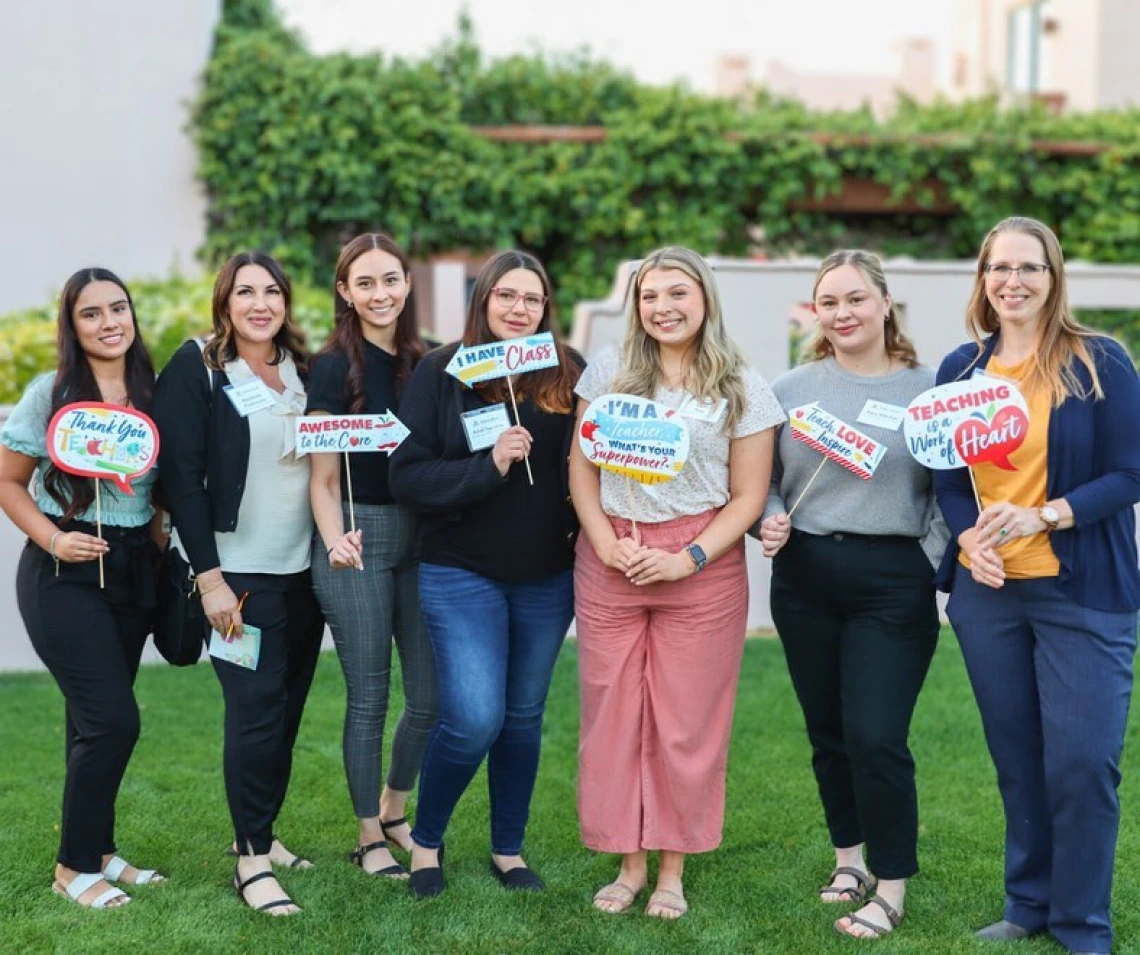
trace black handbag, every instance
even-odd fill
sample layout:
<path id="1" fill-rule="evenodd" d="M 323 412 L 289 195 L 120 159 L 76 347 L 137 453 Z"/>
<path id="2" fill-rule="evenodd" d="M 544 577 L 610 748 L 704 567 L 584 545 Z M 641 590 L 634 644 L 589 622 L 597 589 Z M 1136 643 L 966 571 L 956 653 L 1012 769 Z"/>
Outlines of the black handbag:
<path id="1" fill-rule="evenodd" d="M 175 666 L 190 666 L 198 661 L 209 631 L 209 624 L 204 612 L 196 580 L 187 561 L 183 558 L 178 549 L 168 544 L 160 563 L 157 601 L 153 629 L 154 645 L 167 662 Z"/>

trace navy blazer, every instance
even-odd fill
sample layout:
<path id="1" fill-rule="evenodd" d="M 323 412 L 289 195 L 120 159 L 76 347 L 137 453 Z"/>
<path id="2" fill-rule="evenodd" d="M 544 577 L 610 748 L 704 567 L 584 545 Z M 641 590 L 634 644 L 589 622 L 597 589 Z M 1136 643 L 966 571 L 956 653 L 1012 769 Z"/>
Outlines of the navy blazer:
<path id="1" fill-rule="evenodd" d="M 1064 498 L 1072 508 L 1075 526 L 1050 533 L 1050 541 L 1060 564 L 1059 586 L 1076 604 L 1098 610 L 1121 612 L 1140 610 L 1140 580 L 1133 506 L 1140 500 L 1140 379 L 1124 347 L 1105 335 L 1086 340 L 1105 398 L 1099 399 L 1070 397 L 1051 411 L 1047 440 L 1047 500 Z M 953 537 L 935 579 L 940 589 L 950 591 L 958 561 L 957 536 L 974 525 L 979 513 L 966 468 L 935 471 L 935 495 Z M 978 368 L 985 368 L 1000 338 L 996 334 L 986 339 L 981 350 L 973 341 L 960 346 L 943 360 L 936 378 L 938 385 L 968 377 Z M 1083 364 L 1074 360 L 1073 368 L 1083 388 L 1091 392 L 1091 377 Z"/>

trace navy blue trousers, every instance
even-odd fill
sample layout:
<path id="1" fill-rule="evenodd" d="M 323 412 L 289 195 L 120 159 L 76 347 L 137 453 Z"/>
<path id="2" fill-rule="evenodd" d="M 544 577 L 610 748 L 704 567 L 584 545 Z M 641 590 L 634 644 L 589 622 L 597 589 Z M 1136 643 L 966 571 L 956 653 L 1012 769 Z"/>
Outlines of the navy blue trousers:
<path id="1" fill-rule="evenodd" d="M 979 708 L 1005 811 L 1005 919 L 1032 931 L 1047 930 L 1070 951 L 1109 952 L 1112 944 L 1110 901 L 1119 816 L 1120 763 L 1132 689 L 1137 617 L 1136 613 L 1099 611 L 1078 605 L 1061 591 L 1055 578 L 1008 580 L 998 591 L 977 583 L 964 568 L 958 568 L 947 613 L 958 637 Z"/>

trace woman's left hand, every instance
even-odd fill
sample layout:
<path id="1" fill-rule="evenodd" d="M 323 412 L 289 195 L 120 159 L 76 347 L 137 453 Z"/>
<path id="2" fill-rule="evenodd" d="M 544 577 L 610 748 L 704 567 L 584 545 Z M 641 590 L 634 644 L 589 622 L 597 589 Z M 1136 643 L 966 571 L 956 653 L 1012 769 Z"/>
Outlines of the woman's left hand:
<path id="1" fill-rule="evenodd" d="M 658 582 L 679 580 L 696 572 L 697 568 L 691 557 L 686 552 L 673 553 L 657 548 L 645 548 L 630 561 L 626 576 L 635 585 L 644 585 Z"/>
<path id="2" fill-rule="evenodd" d="M 1002 502 L 988 506 L 981 512 L 975 525 L 979 532 L 979 544 L 996 548 L 1016 539 L 1026 537 L 1045 531 L 1047 527 L 1036 509 L 1018 506 L 1008 502 Z"/>

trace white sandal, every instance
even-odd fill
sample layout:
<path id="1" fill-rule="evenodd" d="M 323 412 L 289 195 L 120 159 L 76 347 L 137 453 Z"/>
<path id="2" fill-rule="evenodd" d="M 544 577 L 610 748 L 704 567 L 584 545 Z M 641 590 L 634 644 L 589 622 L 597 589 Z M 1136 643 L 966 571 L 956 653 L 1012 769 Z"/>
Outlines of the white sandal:
<path id="1" fill-rule="evenodd" d="M 80 896 L 106 877 L 101 873 L 84 873 L 78 875 L 66 886 L 61 885 L 58 881 L 53 884 L 52 888 L 55 893 L 69 898 L 81 906 L 88 907 L 95 909 L 116 908 L 131 901 L 130 897 L 118 888 L 110 887 L 88 904 L 80 903 Z M 114 906 L 109 904 L 121 898 L 126 901 Z"/>
<path id="2" fill-rule="evenodd" d="M 109 881 L 118 882 L 130 863 L 115 854 L 103 869 L 102 876 Z M 165 881 L 165 877 L 153 869 L 140 869 L 135 881 L 125 884 L 144 885 Z"/>

